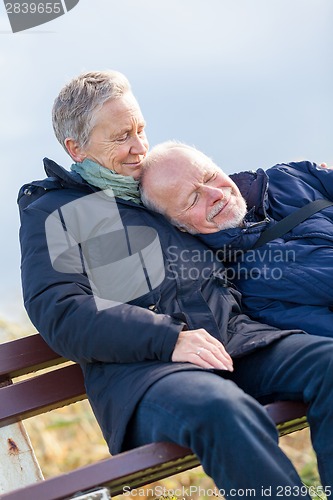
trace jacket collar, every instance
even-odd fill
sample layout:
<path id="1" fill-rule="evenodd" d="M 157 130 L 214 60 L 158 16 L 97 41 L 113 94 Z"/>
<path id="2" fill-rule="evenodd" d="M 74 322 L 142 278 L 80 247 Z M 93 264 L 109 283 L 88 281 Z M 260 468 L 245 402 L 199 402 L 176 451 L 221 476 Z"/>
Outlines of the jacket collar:
<path id="1" fill-rule="evenodd" d="M 266 173 L 263 169 L 259 169 L 256 171 L 248 171 L 237 173 L 230 175 L 231 179 L 235 182 L 239 189 L 247 204 L 248 211 L 254 213 L 259 220 L 267 217 L 268 201 L 268 188 L 269 180 Z"/>
<path id="2" fill-rule="evenodd" d="M 267 214 L 268 204 L 268 176 L 261 168 L 256 171 L 246 171 L 230 175 L 231 179 L 235 182 L 247 203 L 248 211 L 244 220 L 244 226 L 219 231 L 215 233 L 203 234 L 198 236 L 209 246 L 222 252 L 228 252 L 222 258 L 226 260 L 233 258 L 233 251 L 245 251 L 253 247 L 259 236 L 261 231 L 266 227 L 268 220 Z"/>
<path id="3" fill-rule="evenodd" d="M 77 186 L 89 186 L 87 182 L 83 180 L 79 174 L 67 170 L 52 160 L 48 158 L 43 158 L 44 167 L 45 171 L 48 177 L 52 177 L 57 179 L 65 187 L 69 187 L 69 186 L 73 187 L 73 185 Z"/>

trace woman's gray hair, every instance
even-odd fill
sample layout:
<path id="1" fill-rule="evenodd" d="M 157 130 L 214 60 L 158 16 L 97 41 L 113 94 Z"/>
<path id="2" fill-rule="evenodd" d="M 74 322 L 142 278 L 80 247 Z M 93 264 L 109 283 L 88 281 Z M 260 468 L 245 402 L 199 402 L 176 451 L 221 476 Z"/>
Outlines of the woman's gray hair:
<path id="1" fill-rule="evenodd" d="M 70 138 L 76 141 L 80 147 L 84 147 L 89 141 L 90 135 L 95 123 L 96 113 L 100 110 L 104 103 L 110 99 L 116 99 L 131 91 L 130 83 L 125 76 L 120 72 L 108 70 L 109 71 L 98 71 L 86 72 L 72 79 L 69 83 L 64 86 L 55 100 L 52 111 L 52 119 L 54 131 L 57 138 L 68 154 L 65 144 L 65 139 Z"/>

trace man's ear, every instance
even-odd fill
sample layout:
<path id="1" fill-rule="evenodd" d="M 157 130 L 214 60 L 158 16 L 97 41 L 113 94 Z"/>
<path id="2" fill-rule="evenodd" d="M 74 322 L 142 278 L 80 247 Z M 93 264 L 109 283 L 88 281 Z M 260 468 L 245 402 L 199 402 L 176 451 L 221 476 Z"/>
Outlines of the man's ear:
<path id="1" fill-rule="evenodd" d="M 81 162 L 86 158 L 86 154 L 75 140 L 71 138 L 66 138 L 65 141 L 65 145 L 68 152 L 72 159 L 77 162 Z"/>

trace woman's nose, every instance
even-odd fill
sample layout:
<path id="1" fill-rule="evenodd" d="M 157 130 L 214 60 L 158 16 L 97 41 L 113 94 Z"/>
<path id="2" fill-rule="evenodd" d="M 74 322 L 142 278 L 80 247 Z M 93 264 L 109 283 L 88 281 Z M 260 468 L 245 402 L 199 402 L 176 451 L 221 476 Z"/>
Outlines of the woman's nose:
<path id="1" fill-rule="evenodd" d="M 148 149 L 148 145 L 146 137 L 141 137 L 137 135 L 135 135 L 132 140 L 131 151 L 130 149 L 131 154 L 144 154 L 146 153 Z"/>

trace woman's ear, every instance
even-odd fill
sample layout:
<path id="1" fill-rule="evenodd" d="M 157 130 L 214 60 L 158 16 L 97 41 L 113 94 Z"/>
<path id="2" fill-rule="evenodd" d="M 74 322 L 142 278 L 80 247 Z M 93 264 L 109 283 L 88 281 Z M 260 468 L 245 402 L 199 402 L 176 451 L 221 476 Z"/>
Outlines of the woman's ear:
<path id="1" fill-rule="evenodd" d="M 65 145 L 68 152 L 72 159 L 77 162 L 81 162 L 86 158 L 86 154 L 75 140 L 71 138 L 66 138 L 65 141 Z"/>

